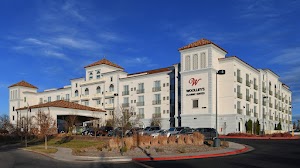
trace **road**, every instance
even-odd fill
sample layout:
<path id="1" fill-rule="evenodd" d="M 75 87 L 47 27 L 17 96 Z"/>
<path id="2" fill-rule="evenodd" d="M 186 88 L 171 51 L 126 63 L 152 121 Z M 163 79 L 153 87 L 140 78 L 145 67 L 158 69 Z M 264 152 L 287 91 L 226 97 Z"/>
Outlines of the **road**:
<path id="1" fill-rule="evenodd" d="M 270 167 L 274 168 L 281 167 L 286 167 L 290 168 L 295 167 L 299 168 L 300 162 L 300 140 L 289 140 L 285 141 L 281 140 L 239 140 L 235 139 L 231 141 L 249 145 L 255 148 L 253 151 L 238 155 L 214 158 L 186 160 L 171 161 L 149 162 L 142 162 L 142 164 L 138 164 L 133 162 L 127 163 L 118 163 L 114 164 L 110 163 L 98 163 L 76 162 L 75 163 L 58 161 L 41 155 L 25 151 L 19 150 L 15 148 L 0 149 L 0 168 L 71 168 L 78 168 L 85 167 L 83 168 L 110 167 L 120 167 L 124 168 L 129 167 L 151 167 L 172 168 L 183 167 L 187 168 L 194 167 L 199 167 L 203 168 L 208 167 L 210 168 L 215 167 L 229 168 L 240 167 L 253 167 L 257 168 Z"/>

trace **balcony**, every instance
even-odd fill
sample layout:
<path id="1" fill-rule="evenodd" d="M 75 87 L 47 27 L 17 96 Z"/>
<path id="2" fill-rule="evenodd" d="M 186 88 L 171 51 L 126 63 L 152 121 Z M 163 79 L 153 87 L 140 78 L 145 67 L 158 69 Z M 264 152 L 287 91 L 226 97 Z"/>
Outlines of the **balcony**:
<path id="1" fill-rule="evenodd" d="M 241 108 L 240 110 L 238 107 L 237 112 L 237 113 L 242 115 L 243 112 Z"/>
<path id="2" fill-rule="evenodd" d="M 291 101 L 289 101 L 289 105 L 292 105 Z"/>
<path id="3" fill-rule="evenodd" d="M 251 116 L 251 112 L 248 110 L 247 112 L 246 110 L 246 115 L 249 116 Z"/>
<path id="4" fill-rule="evenodd" d="M 153 87 L 152 90 L 152 92 L 157 92 L 161 91 L 161 87 Z"/>
<path id="5" fill-rule="evenodd" d="M 273 95 L 273 91 L 269 90 L 269 95 Z"/>
<path id="6" fill-rule="evenodd" d="M 246 86 L 250 87 L 250 81 L 248 80 L 246 80 Z"/>
<path id="7" fill-rule="evenodd" d="M 283 101 L 281 102 L 284 102 L 284 98 L 283 95 L 281 100 Z"/>
<path id="8" fill-rule="evenodd" d="M 279 111 L 283 110 L 281 109 L 283 108 L 279 107 Z"/>
<path id="9" fill-rule="evenodd" d="M 114 92 L 105 92 L 104 96 L 106 97 L 104 98 L 114 97 Z"/>
<path id="10" fill-rule="evenodd" d="M 144 119 L 144 114 L 138 114 L 137 117 L 139 119 Z"/>
<path id="11" fill-rule="evenodd" d="M 285 103 L 288 104 L 288 100 L 286 98 Z"/>
<path id="12" fill-rule="evenodd" d="M 250 96 L 248 94 L 246 97 L 246 101 L 249 101 L 250 103 Z"/>
<path id="13" fill-rule="evenodd" d="M 289 115 L 293 114 L 292 113 L 292 111 L 289 111 Z"/>
<path id="14" fill-rule="evenodd" d="M 144 102 L 137 102 L 136 105 L 139 106 L 144 106 Z"/>
<path id="15" fill-rule="evenodd" d="M 105 104 L 105 109 L 113 109 L 114 108 L 114 104 L 112 103 L 110 104 Z"/>
<path id="16" fill-rule="evenodd" d="M 254 117 L 258 117 L 258 113 L 256 111 L 254 114 Z"/>
<path id="17" fill-rule="evenodd" d="M 265 94 L 266 92 L 266 87 L 263 87 L 262 90 Z"/>
<path id="18" fill-rule="evenodd" d="M 152 113 L 152 118 L 161 118 L 161 113 L 154 113 L 153 115 Z"/>
<path id="19" fill-rule="evenodd" d="M 273 116 L 269 116 L 269 119 L 272 120 L 273 120 Z"/>
<path id="20" fill-rule="evenodd" d="M 74 97 L 72 97 L 71 100 L 72 102 L 77 101 L 81 100 L 80 99 L 80 97 L 78 96 Z"/>
<path id="21" fill-rule="evenodd" d="M 278 117 L 275 117 L 275 121 L 278 121 Z"/>
<path id="22" fill-rule="evenodd" d="M 279 94 L 278 99 L 281 100 L 281 96 Z"/>
<path id="23" fill-rule="evenodd" d="M 275 97 L 278 98 L 278 95 L 275 91 Z"/>
<path id="24" fill-rule="evenodd" d="M 156 100 L 152 101 L 153 106 L 154 105 L 158 105 L 161 104 L 161 100 Z"/>
<path id="25" fill-rule="evenodd" d="M 257 104 L 258 104 L 258 99 L 254 98 L 254 103 Z"/>
<path id="26" fill-rule="evenodd" d="M 129 103 L 122 103 L 122 107 L 129 107 Z"/>
<path id="27" fill-rule="evenodd" d="M 138 94 L 144 93 L 144 89 L 139 89 L 135 92 Z"/>
<path id="28" fill-rule="evenodd" d="M 266 118 L 266 115 L 264 113 L 263 118 Z"/>
<path id="29" fill-rule="evenodd" d="M 269 103 L 269 107 L 272 108 L 273 108 L 273 104 L 271 103 Z"/>
<path id="30" fill-rule="evenodd" d="M 277 109 L 278 111 L 279 107 L 278 104 L 275 104 L 275 109 Z"/>
<path id="31" fill-rule="evenodd" d="M 128 95 L 129 95 L 129 91 L 123 91 L 122 94 L 123 96 Z"/>
<path id="32" fill-rule="evenodd" d="M 82 95 L 80 99 L 83 100 L 89 100 L 90 98 L 90 96 L 88 95 Z"/>
<path id="33" fill-rule="evenodd" d="M 254 89 L 257 90 L 258 90 L 258 85 L 254 84 Z"/>
<path id="34" fill-rule="evenodd" d="M 237 96 L 238 98 L 242 99 L 242 93 L 239 93 L 238 91 Z"/>
<path id="35" fill-rule="evenodd" d="M 238 82 L 241 83 L 242 83 L 242 78 L 238 76 L 237 79 Z"/>

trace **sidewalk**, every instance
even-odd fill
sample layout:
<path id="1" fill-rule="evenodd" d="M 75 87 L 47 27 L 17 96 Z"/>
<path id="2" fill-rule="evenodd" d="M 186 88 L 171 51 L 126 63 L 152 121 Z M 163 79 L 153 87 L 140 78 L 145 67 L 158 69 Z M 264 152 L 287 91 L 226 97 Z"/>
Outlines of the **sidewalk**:
<path id="1" fill-rule="evenodd" d="M 152 156 L 134 157 L 130 157 L 126 156 L 120 157 L 105 157 L 101 156 L 97 157 L 79 156 L 76 156 L 72 155 L 72 150 L 68 148 L 56 148 L 59 150 L 54 154 L 42 154 L 58 160 L 74 162 L 78 161 L 83 162 L 81 161 L 94 162 L 119 162 L 140 161 L 150 161 L 171 160 L 177 160 L 190 159 L 203 158 L 216 157 L 232 155 L 243 153 L 252 150 L 252 148 L 247 146 L 231 142 L 229 142 L 229 147 L 225 149 L 219 150 L 211 151 L 196 153 L 178 154 L 176 155 L 166 155 L 151 157 Z"/>

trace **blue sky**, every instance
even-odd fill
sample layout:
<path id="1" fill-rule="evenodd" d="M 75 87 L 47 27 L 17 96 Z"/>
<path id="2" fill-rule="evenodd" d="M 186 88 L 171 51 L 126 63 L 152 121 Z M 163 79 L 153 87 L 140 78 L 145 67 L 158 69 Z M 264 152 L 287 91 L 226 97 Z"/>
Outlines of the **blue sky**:
<path id="1" fill-rule="evenodd" d="M 202 1 L 198 0 L 170 1 L 153 0 L 149 1 L 118 0 L 106 1 L 71 1 L 67 0 L 57 1 L 51 0 L 24 1 L 2 0 L 0 4 L 0 18 L 1 22 L 0 31 L 0 69 L 1 73 L 0 86 L 0 113 L 8 113 L 8 86 L 21 80 L 25 80 L 37 86 L 41 90 L 61 87 L 70 83 L 69 79 L 84 76 L 84 66 L 101 59 L 104 57 L 124 67 L 129 73 L 167 66 L 180 62 L 178 48 L 201 38 L 209 39 L 228 51 L 228 56 L 235 55 L 257 68 L 270 68 L 281 77 L 282 81 L 291 87 L 293 94 L 293 115 L 300 118 L 300 64 L 300 24 L 299 20 L 300 12 L 300 1 L 276 1 L 264 0 L 256 1 L 252 0 Z"/>

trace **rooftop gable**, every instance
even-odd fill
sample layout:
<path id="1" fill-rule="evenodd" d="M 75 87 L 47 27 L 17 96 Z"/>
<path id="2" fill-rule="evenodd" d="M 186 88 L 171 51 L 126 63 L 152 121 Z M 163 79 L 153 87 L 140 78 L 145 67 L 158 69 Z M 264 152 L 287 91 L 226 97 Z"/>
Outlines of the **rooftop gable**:
<path id="1" fill-rule="evenodd" d="M 225 52 L 227 53 L 227 51 L 211 41 L 203 38 L 199 40 L 189 44 L 180 48 L 179 47 L 179 51 L 187 49 L 196 47 L 201 46 L 212 44 L 219 48 Z"/>
<path id="2" fill-rule="evenodd" d="M 104 58 L 98 61 L 88 65 L 83 68 L 86 68 L 91 67 L 104 64 L 107 65 L 117 68 L 124 69 L 124 68 L 108 60 Z"/>
<path id="3" fill-rule="evenodd" d="M 23 80 L 19 82 L 10 86 L 9 87 L 9 88 L 17 86 L 19 86 L 31 88 L 38 89 L 37 87 Z"/>

